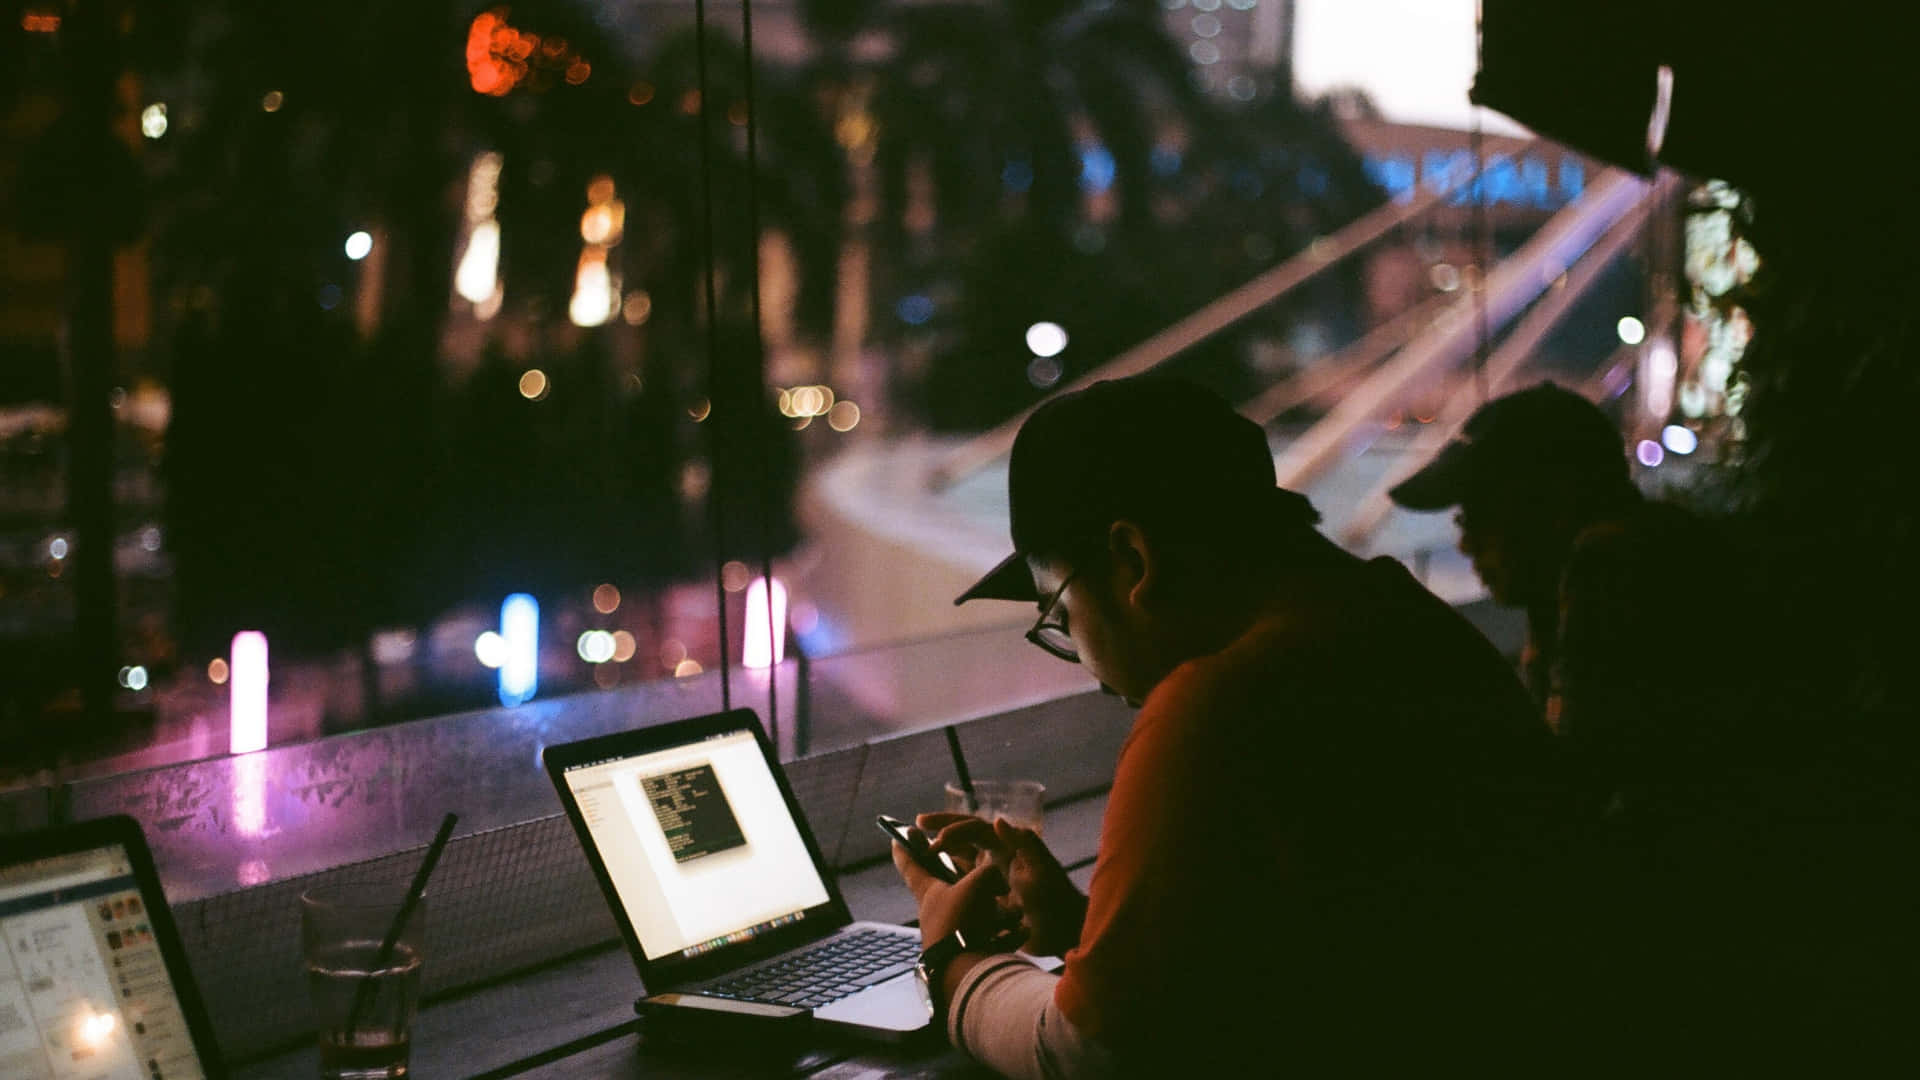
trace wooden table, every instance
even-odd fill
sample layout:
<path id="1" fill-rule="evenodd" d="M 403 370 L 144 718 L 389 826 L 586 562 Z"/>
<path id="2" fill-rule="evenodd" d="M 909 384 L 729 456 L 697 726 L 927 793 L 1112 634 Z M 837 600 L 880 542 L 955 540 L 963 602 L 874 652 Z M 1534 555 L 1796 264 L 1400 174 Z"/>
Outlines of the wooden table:
<path id="1" fill-rule="evenodd" d="M 937 1039 L 914 1048 L 823 1042 L 788 1060 L 743 1062 L 650 1047 L 636 1028 L 632 1002 L 645 992 L 625 947 L 617 942 L 487 986 L 432 1002 L 422 1009 L 414 1027 L 413 1073 L 424 1080 L 464 1077 L 524 1077 L 539 1080 L 591 1080 L 633 1077 L 712 1080 L 787 1075 L 822 1080 L 973 1078 L 991 1076 Z M 1084 890 L 1090 877 L 1106 797 L 1098 795 L 1048 809 L 1045 834 L 1049 844 Z M 839 887 L 856 919 L 906 923 L 916 915 L 914 905 L 890 863 L 877 863 L 840 876 Z M 317 1051 L 303 1047 L 234 1067 L 234 1080 L 314 1080 L 318 1075 Z"/>

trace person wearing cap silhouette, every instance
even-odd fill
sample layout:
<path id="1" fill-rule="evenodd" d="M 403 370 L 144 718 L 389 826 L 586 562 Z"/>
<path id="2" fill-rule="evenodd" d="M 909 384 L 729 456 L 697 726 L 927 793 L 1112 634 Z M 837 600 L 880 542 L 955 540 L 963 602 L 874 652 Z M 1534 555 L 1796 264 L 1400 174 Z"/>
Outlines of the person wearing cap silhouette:
<path id="1" fill-rule="evenodd" d="M 1551 845 L 1564 808 L 1547 736 L 1511 668 L 1473 628 L 1390 559 L 1359 560 L 1322 537 L 1307 498 L 1277 486 L 1266 434 L 1207 390 L 1162 377 L 1102 381 L 1043 403 L 1018 432 L 1008 468 L 1013 553 L 957 599 L 1030 603 L 1038 614 L 1027 638 L 1141 709 L 1117 761 L 1089 893 L 1083 896 L 1034 832 L 954 814 L 921 814 L 917 824 L 972 868 L 953 886 L 932 878 L 896 847 L 895 862 L 918 902 L 927 988 L 954 1044 L 1011 1076 L 1160 1075 L 1176 1067 L 1207 1075 L 1255 1075 L 1324 1054 L 1349 1063 L 1399 1045 L 1431 1062 L 1438 1036 L 1479 1044 L 1490 1024 L 1509 1032 L 1514 1015 L 1474 987 L 1539 987 L 1501 967 L 1494 943 L 1543 906 L 1490 884 Z M 1029 953 L 1065 956 L 1060 975 L 981 947 L 1007 908 L 1020 914 Z M 1406 1043 L 1374 1038 L 1384 1015 Z M 1410 1037 L 1416 1017 L 1434 1030 Z"/>
<path id="2" fill-rule="evenodd" d="M 1545 724 L 1577 746 L 1589 772 L 1594 796 L 1610 813 L 1641 812 L 1682 797 L 1725 742 L 1723 727 L 1738 710 L 1734 618 L 1696 617 L 1682 645 L 1669 632 L 1689 593 L 1718 592 L 1726 604 L 1740 602 L 1737 560 L 1707 524 L 1680 508 L 1644 498 L 1631 479 L 1622 438 L 1612 421 L 1592 402 L 1549 381 L 1488 401 L 1468 419 L 1459 437 L 1389 494 L 1397 504 L 1416 511 L 1455 508 L 1460 547 L 1497 603 L 1524 609 L 1529 629 L 1521 669 Z"/>

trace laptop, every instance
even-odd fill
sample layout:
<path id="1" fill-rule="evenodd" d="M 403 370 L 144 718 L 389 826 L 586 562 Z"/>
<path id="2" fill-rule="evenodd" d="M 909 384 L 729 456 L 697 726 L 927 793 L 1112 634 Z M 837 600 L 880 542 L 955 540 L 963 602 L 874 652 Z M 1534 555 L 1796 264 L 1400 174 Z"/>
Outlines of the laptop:
<path id="1" fill-rule="evenodd" d="M 0 839 L 0 1075 L 12 1080 L 195 1080 L 227 1076 L 139 824 L 129 817 L 116 816 Z"/>
<path id="2" fill-rule="evenodd" d="M 780 1006 L 810 1011 L 814 1024 L 865 1037 L 898 1041 L 928 1029 L 931 1013 L 912 969 L 921 947 L 917 929 L 851 918 L 753 710 L 736 710 L 545 748 L 542 758 L 612 909 L 651 1001 L 665 994 L 686 995 L 720 1010 Z"/>

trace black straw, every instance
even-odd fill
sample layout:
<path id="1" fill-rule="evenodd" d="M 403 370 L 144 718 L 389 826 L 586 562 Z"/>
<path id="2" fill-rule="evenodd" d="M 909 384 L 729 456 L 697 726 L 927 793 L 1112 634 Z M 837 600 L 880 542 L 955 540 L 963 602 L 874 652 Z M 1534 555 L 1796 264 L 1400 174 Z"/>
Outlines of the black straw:
<path id="1" fill-rule="evenodd" d="M 977 805 L 973 782 L 962 751 L 955 726 L 949 725 L 944 729 L 959 785 L 966 794 L 970 804 Z"/>
<path id="2" fill-rule="evenodd" d="M 382 943 L 374 964 L 357 989 L 348 1017 L 346 1028 L 349 1040 L 358 1028 L 359 1016 L 366 1008 L 373 990 L 373 977 L 385 970 L 410 918 L 423 896 L 429 878 L 437 864 L 457 821 L 457 814 L 449 812 L 445 815 L 435 836 Z"/>

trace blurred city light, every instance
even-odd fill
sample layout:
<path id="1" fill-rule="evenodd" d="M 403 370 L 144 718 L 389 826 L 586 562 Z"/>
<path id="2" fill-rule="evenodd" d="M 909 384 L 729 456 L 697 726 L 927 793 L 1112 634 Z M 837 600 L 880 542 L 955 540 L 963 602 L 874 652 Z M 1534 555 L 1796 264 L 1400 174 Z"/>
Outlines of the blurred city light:
<path id="1" fill-rule="evenodd" d="M 1624 316 L 1617 322 L 1617 332 L 1620 340 L 1627 345 L 1637 345 L 1645 339 L 1645 326 L 1638 318 L 1631 316 Z"/>
<path id="2" fill-rule="evenodd" d="M 370 650 L 376 663 L 383 665 L 403 664 L 413 658 L 417 636 L 410 630 L 400 629 L 377 632 L 371 636 Z"/>
<path id="3" fill-rule="evenodd" d="M 909 325 L 922 325 L 930 319 L 934 312 L 934 304 L 930 298 L 921 294 L 911 294 L 897 301 L 895 310 L 898 318 Z"/>
<path id="4" fill-rule="evenodd" d="M 1684 425 L 1667 425 L 1662 432 L 1662 440 L 1667 450 L 1680 455 L 1688 455 L 1694 452 L 1698 445 L 1698 438 L 1695 432 Z"/>
<path id="5" fill-rule="evenodd" d="M 500 233 L 498 224 L 490 220 L 475 225 L 470 234 L 467 248 L 456 271 L 456 289 L 464 299 L 476 304 L 484 303 L 493 297 L 498 287 L 497 273 L 500 241 Z"/>
<path id="6" fill-rule="evenodd" d="M 685 645 L 677 639 L 670 638 L 661 644 L 661 661 L 663 666 L 670 669 L 677 667 L 681 662 L 687 659 L 687 651 Z"/>
<path id="7" fill-rule="evenodd" d="M 621 601 L 621 594 L 617 587 L 611 584 L 601 584 L 595 588 L 592 597 L 592 602 L 595 610 L 602 614 L 610 614 L 619 608 Z"/>
<path id="8" fill-rule="evenodd" d="M 589 630 L 579 636 L 576 643 L 576 650 L 581 659 L 594 664 L 601 664 L 613 659 L 616 649 L 613 635 L 605 630 Z"/>
<path id="9" fill-rule="evenodd" d="M 48 544 L 48 552 L 51 558 L 58 560 L 65 559 L 69 553 L 69 541 L 64 537 L 55 536 Z"/>
<path id="10" fill-rule="evenodd" d="M 861 412 L 856 403 L 843 400 L 832 406 L 828 411 L 827 422 L 833 430 L 843 433 L 849 431 L 858 424 L 861 418 Z"/>
<path id="11" fill-rule="evenodd" d="M 1645 352 L 1643 360 L 1643 407 L 1648 415 L 1665 418 L 1673 410 L 1678 360 L 1672 343 L 1664 338 L 1652 343 Z"/>
<path id="12" fill-rule="evenodd" d="M 550 382 L 542 370 L 535 368 L 523 372 L 518 381 L 518 392 L 529 401 L 538 401 L 544 399 L 550 391 Z"/>
<path id="13" fill-rule="evenodd" d="M 620 663 L 624 663 L 632 659 L 637 651 L 637 641 L 632 633 L 624 629 L 615 631 L 612 635 L 614 646 L 613 660 Z"/>
<path id="14" fill-rule="evenodd" d="M 584 327 L 600 326 L 608 320 L 614 310 L 617 294 L 607 267 L 605 250 L 591 244 L 582 254 L 578 265 L 575 288 L 568 309 L 569 318 L 576 325 Z"/>
<path id="15" fill-rule="evenodd" d="M 1660 444 L 1652 440 L 1641 440 L 1636 446 L 1636 457 L 1641 464 L 1650 468 L 1660 465 L 1664 459 L 1664 452 Z"/>
<path id="16" fill-rule="evenodd" d="M 1093 193 L 1105 192 L 1113 185 L 1117 167 L 1113 154 L 1104 146 L 1096 143 L 1081 146 L 1079 150 L 1080 166 L 1079 182 L 1083 190 Z"/>
<path id="17" fill-rule="evenodd" d="M 474 304 L 476 317 L 485 322 L 497 313 L 503 300 L 498 272 L 501 237 L 498 223 L 493 217 L 498 201 L 498 181 L 502 165 L 501 155 L 493 151 L 477 154 L 470 168 L 464 219 L 468 229 L 467 243 L 455 273 L 455 290 L 465 299 Z"/>
<path id="18" fill-rule="evenodd" d="M 1049 389 L 1057 383 L 1064 373 L 1062 366 L 1058 361 L 1050 357 L 1037 357 L 1028 364 L 1026 372 L 1029 383 L 1039 389 Z"/>
<path id="19" fill-rule="evenodd" d="M 209 681 L 216 685 L 222 685 L 226 683 L 229 677 L 229 666 L 225 658 L 215 658 L 208 663 L 207 674 Z"/>
<path id="20" fill-rule="evenodd" d="M 347 239 L 344 246 L 344 250 L 348 260 L 359 261 L 363 259 L 372 251 L 373 239 L 369 232 L 362 230 L 353 232 Z"/>
<path id="21" fill-rule="evenodd" d="M 649 294 L 645 291 L 636 289 L 628 293 L 622 306 L 623 317 L 628 325 L 636 326 L 644 324 L 651 314 L 652 302 Z"/>
<path id="22" fill-rule="evenodd" d="M 729 560 L 722 566 L 721 579 L 723 587 L 727 592 L 740 592 L 748 586 L 751 572 L 744 562 L 737 560 Z"/>
<path id="23" fill-rule="evenodd" d="M 507 596 L 502 606 L 500 635 L 505 647 L 499 672 L 498 691 L 501 704 L 511 707 L 519 705 L 531 699 L 537 691 L 539 607 L 534 597 L 523 592 Z"/>
<path id="24" fill-rule="evenodd" d="M 284 102 L 284 94 L 278 90 L 273 90 L 268 92 L 263 96 L 261 106 L 264 111 L 270 113 L 277 112 L 282 106 Z"/>
<path id="25" fill-rule="evenodd" d="M 57 14 L 37 12 L 27 12 L 22 15 L 21 24 L 23 30 L 30 33 L 52 33 L 57 32 L 61 24 L 61 16 Z"/>
<path id="26" fill-rule="evenodd" d="M 702 666 L 696 661 L 691 659 L 686 659 L 679 662 L 674 668 L 673 675 L 682 678 L 700 674 L 703 670 Z"/>
<path id="27" fill-rule="evenodd" d="M 777 577 L 772 579 L 770 595 L 767 578 L 754 578 L 746 591 L 746 613 L 743 643 L 742 664 L 748 668 L 767 668 L 784 660 L 784 653 L 788 594 L 786 586 Z"/>
<path id="28" fill-rule="evenodd" d="M 119 680 L 122 686 L 130 690 L 137 692 L 144 690 L 149 684 L 149 674 L 144 666 L 134 665 L 121 668 L 119 675 Z"/>
<path id="29" fill-rule="evenodd" d="M 260 631 L 241 631 L 233 637 L 230 647 L 230 753 L 239 754 L 264 749 L 267 744 L 269 667 L 267 638 Z"/>
<path id="30" fill-rule="evenodd" d="M 1058 324 L 1046 321 L 1033 323 L 1026 329 L 1025 340 L 1030 351 L 1037 357 L 1046 358 L 1056 356 L 1068 346 L 1068 336 L 1064 329 Z"/>
<path id="31" fill-rule="evenodd" d="M 147 138 L 156 140 L 165 135 L 168 129 L 167 106 L 161 103 L 155 103 L 147 106 L 141 113 L 141 131 Z"/>
<path id="32" fill-rule="evenodd" d="M 477 636 L 474 646 L 475 655 L 481 664 L 490 669 L 497 669 L 503 666 L 506 660 L 507 646 L 505 639 L 496 631 L 488 630 Z"/>

